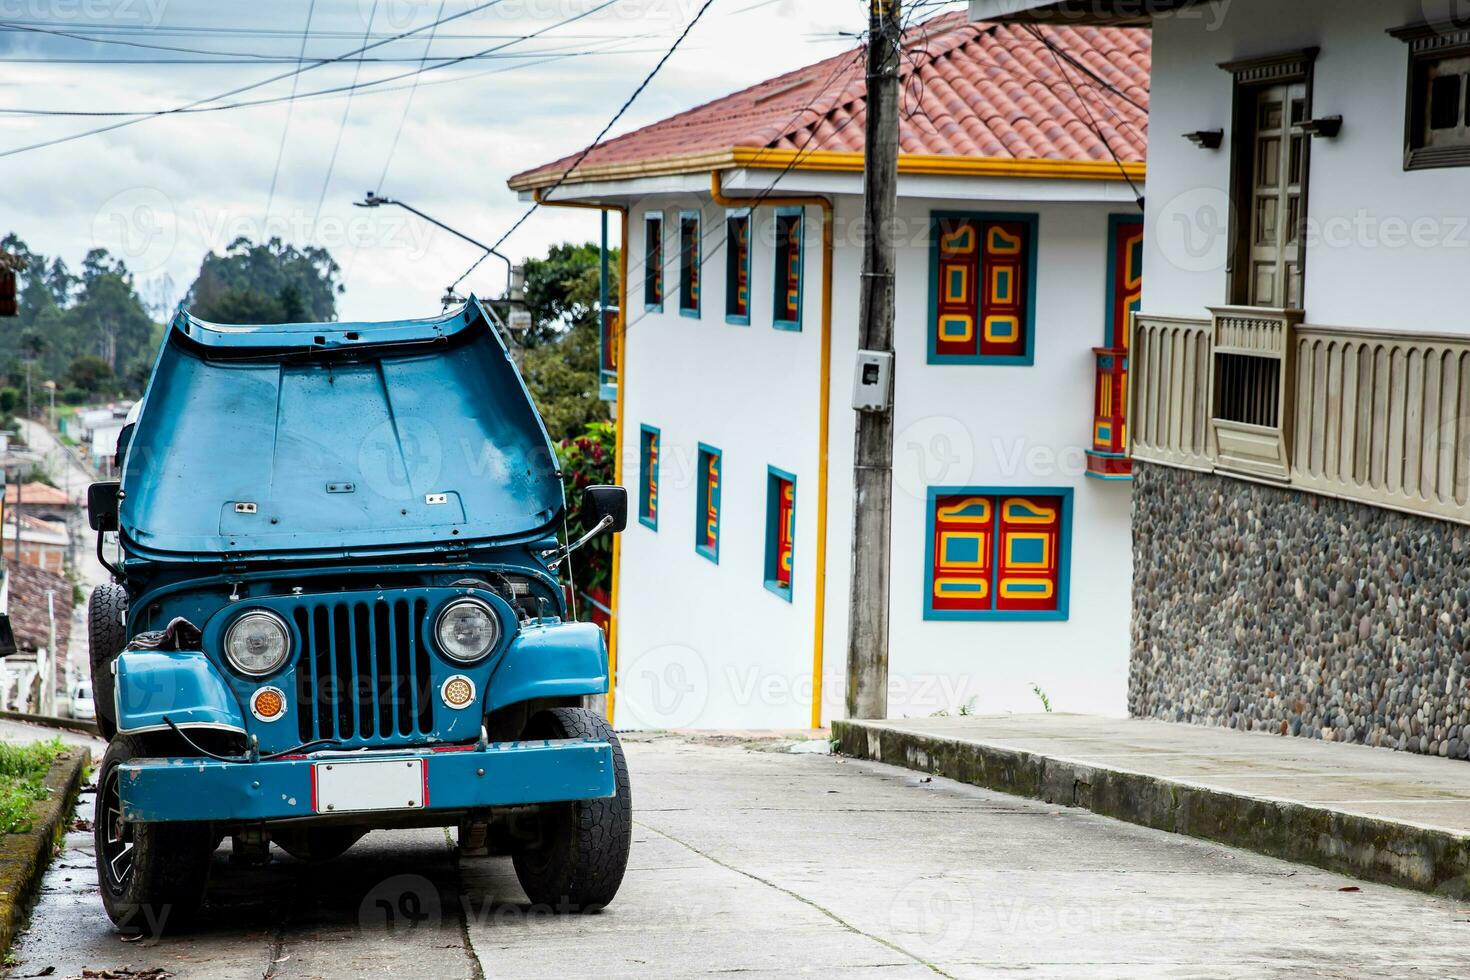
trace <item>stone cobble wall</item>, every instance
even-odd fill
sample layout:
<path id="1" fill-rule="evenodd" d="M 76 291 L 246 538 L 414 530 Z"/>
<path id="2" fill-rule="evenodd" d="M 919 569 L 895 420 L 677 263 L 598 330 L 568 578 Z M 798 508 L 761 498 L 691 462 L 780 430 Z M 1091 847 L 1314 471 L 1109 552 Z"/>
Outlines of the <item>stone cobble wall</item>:
<path id="1" fill-rule="evenodd" d="M 1134 581 L 1129 706 L 1135 716 L 1380 746 L 1461 759 L 1470 758 L 1470 656 L 1467 652 L 1467 617 L 1470 613 L 1470 527 L 1202 473 L 1136 463 L 1133 490 Z"/>

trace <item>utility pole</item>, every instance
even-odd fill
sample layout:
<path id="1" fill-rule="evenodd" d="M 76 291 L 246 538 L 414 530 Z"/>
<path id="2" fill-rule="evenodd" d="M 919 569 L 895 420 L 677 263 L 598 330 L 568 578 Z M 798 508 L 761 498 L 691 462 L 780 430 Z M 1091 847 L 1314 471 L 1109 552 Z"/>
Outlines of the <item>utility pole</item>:
<path id="1" fill-rule="evenodd" d="M 889 590 L 893 441 L 892 368 L 895 305 L 894 250 L 899 129 L 900 0 L 869 0 L 870 15 L 866 78 L 867 93 L 864 183 L 864 255 L 860 285 L 858 385 L 865 385 L 886 364 L 885 390 L 877 404 L 868 404 L 857 416 L 854 464 L 854 502 L 847 667 L 846 710 L 851 718 L 886 718 L 888 678 Z"/>

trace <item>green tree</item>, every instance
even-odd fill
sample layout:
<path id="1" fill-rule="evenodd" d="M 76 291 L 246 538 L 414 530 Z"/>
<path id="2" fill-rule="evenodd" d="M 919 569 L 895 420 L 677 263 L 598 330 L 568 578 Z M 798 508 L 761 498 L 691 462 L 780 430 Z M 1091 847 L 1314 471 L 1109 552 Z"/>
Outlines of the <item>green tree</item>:
<path id="1" fill-rule="evenodd" d="M 515 339 L 525 347 L 522 370 L 532 396 L 554 441 L 583 435 L 588 425 L 608 419 L 607 405 L 599 399 L 600 375 L 599 248 L 591 243 L 580 245 L 568 243 L 552 246 L 546 258 L 526 261 L 526 297 L 532 320 L 531 328 Z M 610 286 L 616 288 L 618 256 L 614 250 L 609 261 Z"/>
<path id="2" fill-rule="evenodd" d="M 115 376 L 111 366 L 102 358 L 90 355 L 84 355 L 73 360 L 66 372 L 65 380 L 71 386 L 95 393 L 110 389 L 114 386 Z"/>
<path id="3" fill-rule="evenodd" d="M 346 289 L 339 281 L 340 269 L 326 249 L 315 247 L 299 249 L 276 238 L 257 244 L 242 236 L 231 243 L 223 255 L 206 254 L 187 298 L 192 313 L 204 320 L 225 323 L 268 323 L 329 321 L 336 318 L 336 296 Z"/>

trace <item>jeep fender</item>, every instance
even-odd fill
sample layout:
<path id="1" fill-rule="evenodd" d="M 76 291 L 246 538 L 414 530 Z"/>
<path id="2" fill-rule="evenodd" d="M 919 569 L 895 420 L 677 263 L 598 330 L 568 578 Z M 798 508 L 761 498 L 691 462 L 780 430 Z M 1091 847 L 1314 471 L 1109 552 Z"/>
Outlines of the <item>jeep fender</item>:
<path id="1" fill-rule="evenodd" d="M 487 714 L 505 706 L 533 699 L 604 694 L 608 692 L 608 659 L 601 629 L 590 623 L 562 623 L 553 625 L 534 625 L 526 627 L 514 638 L 490 679 L 484 702 L 484 710 Z"/>
<path id="2" fill-rule="evenodd" d="M 115 679 L 114 692 L 118 733 L 135 734 L 169 729 L 165 716 L 181 729 L 211 729 L 245 733 L 244 719 L 239 705 L 224 678 L 203 653 L 196 651 L 125 650 L 114 661 Z"/>

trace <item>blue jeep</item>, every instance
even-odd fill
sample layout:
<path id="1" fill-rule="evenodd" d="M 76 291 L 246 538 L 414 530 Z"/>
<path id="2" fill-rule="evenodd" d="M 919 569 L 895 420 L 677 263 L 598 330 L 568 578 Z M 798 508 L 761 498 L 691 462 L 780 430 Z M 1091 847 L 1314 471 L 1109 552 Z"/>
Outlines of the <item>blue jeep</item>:
<path id="1" fill-rule="evenodd" d="M 202 322 L 180 310 L 168 330 L 140 411 L 118 441 L 121 482 L 93 485 L 88 507 L 100 554 L 116 581 L 95 591 L 89 608 L 92 667 L 99 725 L 110 741 L 97 781 L 96 854 L 103 905 L 120 928 L 153 929 L 184 926 L 203 900 L 213 853 L 228 836 L 239 860 L 267 861 L 270 842 L 303 861 L 335 858 L 371 829 L 456 826 L 463 851 L 509 854 L 529 900 L 562 911 L 594 910 L 613 900 L 626 866 L 632 822 L 628 773 L 618 738 L 587 700 L 608 690 L 607 653 L 598 627 L 572 621 L 557 570 L 573 549 L 595 534 L 623 530 L 627 493 L 619 487 L 592 487 L 579 505 L 587 533 L 580 542 L 563 541 L 567 509 L 554 450 L 504 344 L 480 303 L 473 298 L 458 312 L 418 321 L 227 326 Z"/>

